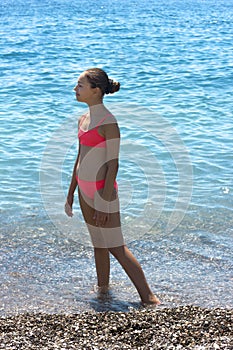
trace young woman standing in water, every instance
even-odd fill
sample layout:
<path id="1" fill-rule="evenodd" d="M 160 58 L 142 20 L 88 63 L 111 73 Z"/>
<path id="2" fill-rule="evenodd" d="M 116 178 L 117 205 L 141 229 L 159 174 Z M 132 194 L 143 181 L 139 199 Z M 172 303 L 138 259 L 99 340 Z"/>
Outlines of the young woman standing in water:
<path id="1" fill-rule="evenodd" d="M 113 93 L 119 90 L 120 84 L 108 78 L 108 75 L 102 70 L 98 68 L 93 68 L 83 72 L 78 79 L 78 82 L 74 89 L 76 96 L 78 102 L 86 103 L 90 110 L 80 118 L 78 127 L 79 149 L 77 159 L 74 166 L 73 173 L 65 206 L 65 211 L 68 216 L 72 217 L 72 207 L 76 188 L 78 185 L 78 191 L 80 206 L 83 216 L 89 231 L 94 248 L 94 252 L 99 292 L 106 292 L 109 286 L 110 266 L 110 253 L 117 259 L 135 286 L 141 298 L 142 304 L 152 304 L 156 305 L 160 304 L 159 299 L 154 295 L 149 287 L 141 267 L 139 263 L 124 243 L 121 227 L 116 178 L 118 167 L 118 163 L 120 140 L 120 134 L 118 125 L 116 119 L 107 108 L 103 105 L 103 98 L 105 94 Z"/>

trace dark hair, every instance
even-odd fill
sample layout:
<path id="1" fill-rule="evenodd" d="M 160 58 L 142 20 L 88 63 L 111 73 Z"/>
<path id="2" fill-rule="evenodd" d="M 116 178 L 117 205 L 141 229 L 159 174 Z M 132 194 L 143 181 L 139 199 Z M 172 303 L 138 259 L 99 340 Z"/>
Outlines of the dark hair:
<path id="1" fill-rule="evenodd" d="M 85 74 L 89 82 L 93 88 L 99 87 L 101 90 L 103 95 L 106 94 L 111 94 L 116 92 L 119 91 L 120 87 L 120 83 L 115 81 L 114 81 L 108 77 L 107 73 L 103 70 L 98 68 L 92 68 L 85 71 L 86 74 Z"/>

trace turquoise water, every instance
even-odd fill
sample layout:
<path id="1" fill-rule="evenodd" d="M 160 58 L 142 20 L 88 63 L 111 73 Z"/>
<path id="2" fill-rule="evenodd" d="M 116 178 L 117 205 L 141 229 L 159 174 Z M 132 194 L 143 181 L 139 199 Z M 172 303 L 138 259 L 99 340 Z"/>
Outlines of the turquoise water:
<path id="1" fill-rule="evenodd" d="M 166 305 L 191 303 L 203 306 L 232 307 L 232 275 L 233 179 L 232 162 L 233 130 L 232 122 L 233 104 L 233 65 L 232 50 L 233 28 L 233 1 L 227 1 L 144 1 L 76 1 L 62 0 L 20 1 L 3 0 L 0 5 L 1 25 L 0 47 L 1 59 L 0 63 L 1 85 L 0 93 L 1 143 L 0 173 L 1 267 L 1 314 L 29 310 L 41 310 L 51 312 L 112 309 L 120 310 L 139 305 L 136 292 L 115 261 L 112 261 L 112 298 L 103 303 L 97 300 L 92 288 L 95 283 L 93 255 L 88 236 L 76 202 L 74 219 L 70 220 L 63 214 L 63 206 L 77 149 L 76 140 L 78 117 L 86 107 L 76 102 L 72 90 L 80 73 L 87 68 L 97 66 L 106 70 L 111 77 L 121 82 L 121 91 L 105 98 L 105 103 L 115 114 L 120 124 L 122 141 L 118 179 L 122 213 L 122 224 L 127 242 L 142 264 L 151 285 Z"/>

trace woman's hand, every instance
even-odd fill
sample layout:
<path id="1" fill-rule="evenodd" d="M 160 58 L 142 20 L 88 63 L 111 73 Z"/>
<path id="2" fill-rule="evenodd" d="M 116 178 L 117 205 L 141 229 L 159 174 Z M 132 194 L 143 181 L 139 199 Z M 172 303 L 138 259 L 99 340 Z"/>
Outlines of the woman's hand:
<path id="1" fill-rule="evenodd" d="M 74 197 L 74 195 L 68 195 L 67 200 L 65 204 L 65 213 L 70 217 L 74 216 L 73 215 L 72 209 Z"/>
<path id="2" fill-rule="evenodd" d="M 93 220 L 94 219 L 96 223 L 96 226 L 105 226 L 106 223 L 109 219 L 109 213 L 98 211 L 96 210 L 94 214 Z"/>
<path id="3" fill-rule="evenodd" d="M 96 192 L 95 195 L 94 202 L 94 206 L 95 210 L 93 218 L 95 221 L 96 226 L 105 226 L 105 225 L 109 219 L 109 210 L 110 202 L 104 199 L 102 196 L 103 189 L 101 190 Z"/>

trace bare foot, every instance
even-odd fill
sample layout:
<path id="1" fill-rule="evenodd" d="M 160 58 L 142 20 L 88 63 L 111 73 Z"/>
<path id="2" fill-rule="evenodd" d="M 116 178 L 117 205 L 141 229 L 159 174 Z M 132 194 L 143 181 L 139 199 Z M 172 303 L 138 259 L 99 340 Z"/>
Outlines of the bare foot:
<path id="1" fill-rule="evenodd" d="M 149 295 L 147 300 L 142 300 L 142 305 L 145 306 L 157 306 L 161 304 L 161 301 L 153 294 L 151 295 Z"/>

